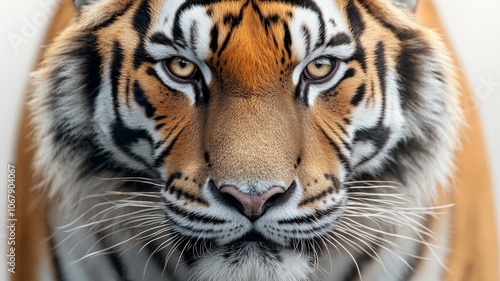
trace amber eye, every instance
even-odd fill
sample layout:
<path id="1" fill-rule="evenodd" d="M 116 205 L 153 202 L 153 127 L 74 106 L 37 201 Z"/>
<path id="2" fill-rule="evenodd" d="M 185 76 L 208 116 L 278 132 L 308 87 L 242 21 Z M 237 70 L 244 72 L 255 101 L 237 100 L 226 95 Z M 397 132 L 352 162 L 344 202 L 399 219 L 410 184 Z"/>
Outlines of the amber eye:
<path id="1" fill-rule="evenodd" d="M 197 68 L 195 64 L 185 58 L 176 56 L 177 57 L 172 57 L 166 60 L 165 62 L 165 66 L 172 75 L 180 79 L 184 80 L 189 79 L 193 77 L 197 70 Z"/>
<path id="2" fill-rule="evenodd" d="M 327 57 L 320 57 L 312 61 L 306 66 L 305 73 L 306 77 L 313 80 L 319 80 L 328 77 L 333 71 L 335 69 L 336 63 L 334 59 Z"/>

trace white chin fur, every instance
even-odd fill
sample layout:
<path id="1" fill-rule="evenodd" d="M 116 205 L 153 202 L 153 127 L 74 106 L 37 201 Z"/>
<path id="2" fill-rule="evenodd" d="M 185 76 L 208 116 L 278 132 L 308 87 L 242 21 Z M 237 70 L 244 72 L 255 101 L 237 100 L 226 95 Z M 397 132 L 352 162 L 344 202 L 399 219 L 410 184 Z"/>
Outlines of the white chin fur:
<path id="1" fill-rule="evenodd" d="M 300 255 L 289 250 L 278 250 L 279 259 L 272 252 L 267 256 L 263 254 L 256 243 L 252 243 L 239 250 L 228 258 L 223 256 L 225 250 L 219 249 L 212 251 L 197 262 L 190 270 L 191 276 L 190 280 L 196 281 L 200 280 L 207 281 L 274 281 L 278 280 L 297 281 L 305 281 L 313 271 L 305 255 Z"/>

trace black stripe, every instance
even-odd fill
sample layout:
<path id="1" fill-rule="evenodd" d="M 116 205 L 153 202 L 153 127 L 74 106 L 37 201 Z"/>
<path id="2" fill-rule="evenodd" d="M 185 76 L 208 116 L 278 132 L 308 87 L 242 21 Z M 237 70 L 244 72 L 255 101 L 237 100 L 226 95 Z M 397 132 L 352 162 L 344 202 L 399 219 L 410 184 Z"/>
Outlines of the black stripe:
<path id="1" fill-rule="evenodd" d="M 155 130 L 159 131 L 160 130 L 168 124 L 162 123 L 159 124 L 157 124 L 155 128 Z"/>
<path id="2" fill-rule="evenodd" d="M 384 15 L 380 11 L 376 11 L 373 6 L 368 4 L 368 5 L 364 4 L 362 0 L 358 4 L 365 9 L 367 13 L 368 13 L 379 22 L 386 28 L 392 31 L 399 39 L 403 41 L 407 39 L 408 34 L 410 37 L 413 32 L 399 25 L 399 22 L 392 23 L 381 17 Z"/>
<path id="3" fill-rule="evenodd" d="M 383 43 L 379 42 L 376 49 L 375 54 L 376 59 L 375 64 L 377 69 L 377 73 L 379 80 L 381 89 L 382 99 L 382 103 L 381 116 L 379 120 L 379 126 L 381 126 L 384 118 L 385 118 L 386 102 L 386 91 L 387 81 L 386 83 L 387 75 L 385 53 L 385 48 Z"/>
<path id="4" fill-rule="evenodd" d="M 167 116 L 161 115 L 159 116 L 157 116 L 153 119 L 156 121 L 161 121 L 167 118 Z"/>
<path id="5" fill-rule="evenodd" d="M 308 107 L 308 95 L 309 89 L 308 84 L 305 80 L 303 76 L 301 75 L 299 82 L 295 90 L 295 98 L 303 103 L 304 106 Z"/>
<path id="6" fill-rule="evenodd" d="M 114 42 L 113 51 L 113 57 L 111 66 L 110 77 L 112 89 L 112 94 L 114 98 L 118 98 L 119 86 L 119 81 L 121 74 L 121 70 L 124 58 L 123 55 L 123 50 L 120 45 L 119 42 Z M 116 103 L 115 106 L 115 110 L 117 106 L 117 104 Z"/>
<path id="7" fill-rule="evenodd" d="M 292 42 L 292 38 L 288 25 L 285 21 L 283 21 L 284 35 L 284 39 L 283 37 L 284 42 L 284 46 L 289 58 L 291 58 L 292 55 L 291 50 Z"/>
<path id="8" fill-rule="evenodd" d="M 205 224 L 208 224 L 219 225 L 227 223 L 227 221 L 219 219 L 217 219 L 211 216 L 203 216 L 187 210 L 185 210 L 170 203 L 171 204 L 165 204 L 165 208 L 171 211 L 181 217 L 187 219 L 187 221 L 192 222 L 197 222 Z M 211 233 L 217 233 L 223 231 L 223 230 L 217 231 L 219 230 L 213 230 L 207 229 L 202 232 Z M 202 200 L 204 205 L 208 206 L 208 203 L 206 201 Z M 186 226 L 181 226 L 184 227 Z M 194 230 L 196 229 L 191 229 Z"/>
<path id="9" fill-rule="evenodd" d="M 138 69 L 143 62 L 154 62 L 153 58 L 146 52 L 144 45 L 144 39 L 151 23 L 151 19 L 150 8 L 149 0 L 143 0 L 137 9 L 133 19 L 133 26 L 139 36 L 139 42 L 133 56 L 134 60 L 134 68 Z"/>
<path id="10" fill-rule="evenodd" d="M 165 184 L 165 190 L 167 190 L 172 184 L 175 180 L 182 178 L 182 173 L 180 172 L 175 172 L 170 175 Z"/>
<path id="11" fill-rule="evenodd" d="M 139 162 L 145 166 L 150 168 L 150 165 L 147 160 L 149 159 L 150 155 L 145 155 L 147 159 L 142 157 L 142 155 L 138 155 L 132 152 L 132 147 L 140 140 L 145 140 L 149 143 L 150 147 L 154 147 L 154 142 L 151 136 L 148 131 L 141 129 L 132 129 L 127 127 L 123 122 L 120 117 L 118 117 L 112 129 L 112 135 L 114 143 L 121 151 L 131 158 Z"/>
<path id="12" fill-rule="evenodd" d="M 169 132 L 166 137 L 165 137 L 161 140 L 156 143 L 154 149 L 155 147 L 155 151 L 156 150 L 165 144 L 171 136 L 176 130 L 180 125 L 183 122 L 184 118 L 181 118 L 169 131 Z M 175 121 L 175 118 L 174 119 Z"/>
<path id="13" fill-rule="evenodd" d="M 175 48 L 175 44 L 173 40 L 169 39 L 164 33 L 160 32 L 154 32 L 149 39 L 150 42 L 155 44 L 159 44 L 167 46 L 171 46 Z"/>
<path id="14" fill-rule="evenodd" d="M 112 246 L 110 245 L 114 245 L 108 241 L 108 234 L 104 231 L 98 231 L 95 235 L 97 240 L 101 245 L 105 249 L 110 249 L 110 251 L 107 251 L 104 257 L 106 257 L 109 261 L 114 270 L 120 279 L 120 281 L 127 281 L 131 280 L 128 277 L 125 269 L 126 267 L 122 260 L 120 256 Z"/>
<path id="15" fill-rule="evenodd" d="M 94 112 L 95 106 L 95 101 L 98 95 L 101 83 L 102 83 L 101 74 L 101 70 L 102 58 L 98 50 L 98 40 L 96 35 L 92 33 L 87 33 L 73 39 L 73 44 L 77 47 L 73 50 L 64 54 L 70 56 L 75 60 L 82 61 L 80 73 L 83 76 L 81 80 L 83 84 L 83 94 L 82 96 L 90 109 Z M 64 82 L 71 77 L 64 77 L 57 80 L 55 87 L 56 89 L 59 84 Z M 53 76 L 58 76 L 64 73 L 64 69 L 58 69 L 58 73 Z"/>
<path id="16" fill-rule="evenodd" d="M 285 225 L 290 224 L 294 225 L 307 224 L 313 223 L 313 224 L 317 225 L 318 221 L 324 217 L 329 216 L 339 210 L 340 206 L 334 206 L 324 210 L 318 210 L 311 214 L 303 216 L 290 219 L 286 219 L 277 221 L 279 225 Z M 318 198 L 310 198 L 309 202 L 302 203 L 298 206 L 302 206 L 319 200 L 328 194 L 324 192 L 316 197 Z M 301 231 L 297 230 L 283 230 L 284 232 L 293 233 L 310 233 L 314 231 L 308 230 Z M 326 227 L 317 226 L 315 230 L 322 230 Z"/>
<path id="17" fill-rule="evenodd" d="M 352 171 L 352 169 L 351 165 L 347 158 L 341 151 L 339 147 L 328 135 L 323 129 L 324 128 L 320 128 L 324 136 L 335 151 L 340 162 L 345 166 L 349 173 L 350 172 Z"/>
<path id="18" fill-rule="evenodd" d="M 353 68 L 349 68 L 345 73 L 343 77 L 342 76 L 341 81 L 345 81 L 343 80 L 354 77 L 356 73 L 356 70 Z"/>
<path id="19" fill-rule="evenodd" d="M 356 50 L 351 59 L 357 60 L 361 65 L 363 70 L 366 71 L 367 66 L 366 61 L 366 53 L 361 43 L 360 38 L 362 34 L 365 30 L 365 23 L 354 1 L 355 0 L 350 0 L 346 8 L 347 14 L 352 31 L 355 39 L 356 45 Z"/>
<path id="20" fill-rule="evenodd" d="M 231 24 L 230 29 L 218 53 L 219 58 L 227 47 L 233 32 L 236 26 L 240 24 L 243 17 L 243 13 L 245 8 L 249 5 L 250 1 L 251 0 L 247 0 L 249 1 L 245 2 L 241 9 L 239 14 L 237 15 L 227 15 L 224 19 L 224 24 Z"/>
<path id="21" fill-rule="evenodd" d="M 355 37 L 355 39 L 358 39 L 365 30 L 365 23 L 361 16 L 360 12 L 357 6 L 356 5 L 354 0 L 349 0 L 346 9 L 347 14 L 352 31 Z"/>
<path id="22" fill-rule="evenodd" d="M 218 49 L 218 45 L 219 31 L 217 26 L 215 24 L 212 28 L 210 36 L 211 37 L 210 48 L 212 52 L 212 53 L 216 53 L 217 49 Z"/>
<path id="23" fill-rule="evenodd" d="M 194 80 L 197 81 L 194 83 L 195 87 L 194 86 L 196 97 L 196 101 L 195 101 L 197 106 L 206 105 L 208 102 L 210 98 L 210 91 L 207 85 L 205 82 L 203 75 L 199 73 L 198 79 Z"/>
<path id="24" fill-rule="evenodd" d="M 344 148 L 350 151 L 352 150 L 352 148 L 350 144 L 345 140 L 342 137 L 338 132 L 337 134 L 337 130 L 333 128 L 333 126 L 328 123 L 325 122 L 325 123 L 329 128 L 334 135 L 341 141 Z M 345 135 L 346 137 L 348 136 L 346 135 Z"/>
<path id="25" fill-rule="evenodd" d="M 134 28 L 142 39 L 147 33 L 151 21 L 150 8 L 149 0 L 142 0 L 141 4 L 138 7 L 133 19 L 133 24 Z"/>
<path id="26" fill-rule="evenodd" d="M 143 90 L 138 81 L 134 82 L 133 90 L 134 98 L 137 103 L 145 109 L 146 117 L 150 118 L 154 116 L 156 110 L 152 105 L 147 99 Z"/>
<path id="27" fill-rule="evenodd" d="M 170 130 L 170 131 L 165 138 L 163 138 L 162 142 L 164 143 L 168 141 L 168 140 L 173 134 L 181 124 L 184 120 L 184 118 L 181 118 Z"/>
<path id="28" fill-rule="evenodd" d="M 351 58 L 353 60 L 355 60 L 359 62 L 364 72 L 365 70 L 365 73 L 367 69 L 366 54 L 366 53 L 359 40 L 355 40 L 357 41 L 356 45 L 356 49 L 354 53 Z"/>
<path id="29" fill-rule="evenodd" d="M 357 280 L 359 277 L 360 272 L 362 272 L 363 268 L 368 264 L 375 261 L 372 257 L 366 253 L 363 253 L 355 257 L 358 267 L 357 267 L 355 263 L 352 264 L 346 275 L 342 280 L 344 281 L 348 281 Z M 377 246 L 371 246 L 376 249 L 377 251 Z M 358 272 L 358 268 L 359 266 L 359 270 Z"/>
<path id="30" fill-rule="evenodd" d="M 260 9 L 260 8 L 256 2 L 257 1 L 252 1 L 252 7 L 256 13 L 257 13 L 265 31 L 266 35 L 270 34 L 269 33 L 269 26 L 270 28 L 271 24 L 275 24 L 279 22 L 279 18 L 281 18 L 276 14 L 270 14 L 269 16 L 265 16 Z"/>
<path id="31" fill-rule="evenodd" d="M 168 92 L 170 92 L 174 94 L 179 94 L 181 93 L 177 90 L 173 88 L 172 88 L 163 82 L 163 81 L 156 71 L 153 67 L 149 67 L 146 72 L 149 76 L 151 76 L 155 78 L 165 87 L 170 91 Z"/>
<path id="32" fill-rule="evenodd" d="M 376 146 L 377 150 L 380 150 L 387 142 L 390 135 L 391 129 L 383 126 L 376 126 L 372 128 L 366 128 L 358 130 L 355 133 L 354 141 L 357 142 L 371 142 Z"/>
<path id="33" fill-rule="evenodd" d="M 327 89 L 321 92 L 322 96 L 326 98 L 330 98 L 336 96 L 338 93 L 338 91 L 335 91 L 335 90 L 341 82 L 349 78 L 351 78 L 355 76 L 356 72 L 354 68 L 349 68 L 344 74 L 344 76 L 340 79 L 338 83 Z"/>
<path id="34" fill-rule="evenodd" d="M 133 1 L 128 2 L 125 7 L 120 11 L 112 15 L 110 18 L 95 26 L 93 26 L 91 30 L 94 31 L 94 32 L 107 27 L 114 23 L 117 19 L 125 14 L 132 6 L 135 2 Z"/>
<path id="35" fill-rule="evenodd" d="M 334 46 L 347 45 L 352 43 L 352 41 L 351 37 L 347 34 L 342 32 L 337 34 L 328 41 L 327 46 L 334 47 Z"/>
<path id="36" fill-rule="evenodd" d="M 196 53 L 197 47 L 197 42 L 198 36 L 199 38 L 198 31 L 197 22 L 192 22 L 191 26 L 190 27 L 190 42 L 191 48 L 194 53 Z"/>
<path id="37" fill-rule="evenodd" d="M 359 103 L 363 100 L 366 90 L 366 86 L 363 82 L 358 88 L 356 92 L 356 94 L 351 100 L 351 105 L 355 106 L 359 105 Z"/>
<path id="38" fill-rule="evenodd" d="M 158 167 L 164 163 L 164 159 L 169 156 L 172 150 L 179 138 L 183 131 L 184 131 L 185 127 L 183 127 L 166 149 L 157 157 L 154 163 L 154 167 Z"/>
<path id="39" fill-rule="evenodd" d="M 173 30 L 173 35 L 175 39 L 184 42 L 184 44 L 186 44 L 184 35 L 180 26 L 180 21 L 182 14 L 185 11 L 190 9 L 195 6 L 204 6 L 204 7 L 215 3 L 219 3 L 222 1 L 220 0 L 190 0 L 192 1 L 187 1 L 177 9 L 174 19 Z"/>
<path id="40" fill-rule="evenodd" d="M 306 198 L 299 203 L 298 206 L 300 207 L 313 203 L 322 199 L 326 196 L 334 193 L 335 192 L 335 188 L 332 186 L 318 194 L 314 196 Z M 318 219 L 316 216 L 313 216 L 313 218 Z M 336 205 L 335 210 L 339 208 Z"/>
<path id="41" fill-rule="evenodd" d="M 149 54 L 145 49 L 144 44 L 144 42 L 140 42 L 137 47 L 134 53 L 133 60 L 134 64 L 134 68 L 137 70 L 144 62 L 154 63 L 156 62 Z"/>
<path id="42" fill-rule="evenodd" d="M 345 136 L 349 136 L 349 133 L 347 131 L 340 123 L 336 122 L 337 127 L 343 132 Z"/>
<path id="43" fill-rule="evenodd" d="M 303 0 L 259 0 L 259 2 L 268 3 L 285 3 L 294 6 L 308 9 L 316 13 L 319 23 L 318 30 L 321 32 L 318 34 L 320 39 L 317 44 L 316 46 L 319 46 L 324 44 L 325 40 L 325 21 L 324 23 L 322 12 L 318 5 L 313 1 Z"/>
<path id="44" fill-rule="evenodd" d="M 71 117 L 68 112 L 62 110 L 59 106 L 60 102 L 59 100 L 62 95 L 67 95 L 67 93 L 60 93 L 58 90 L 60 83 L 65 83 L 73 77 L 63 76 L 67 68 L 66 66 L 57 69 L 57 73 L 53 74 L 55 78 L 53 84 L 54 93 L 51 97 L 51 109 L 57 118 L 55 118 L 51 129 L 54 133 L 54 142 L 59 143 L 61 147 L 66 147 L 67 149 L 56 151 L 56 158 L 60 157 L 80 159 L 85 163 L 80 166 L 74 167 L 78 174 L 78 178 L 84 178 L 98 171 L 111 171 L 117 174 L 126 174 L 130 176 L 145 177 L 155 177 L 155 171 L 139 171 L 133 170 L 123 164 L 114 161 L 113 155 L 109 152 L 103 150 L 96 140 L 91 119 L 83 125 L 89 128 L 78 128 L 79 131 L 87 133 L 83 135 L 68 134 L 69 131 L 77 129 L 71 127 L 68 121 Z M 73 56 L 73 60 L 77 66 L 79 61 L 85 61 L 81 67 L 83 78 L 83 82 L 82 98 L 88 105 L 88 115 L 92 116 L 96 106 L 96 99 L 98 95 L 102 81 L 101 75 L 102 59 L 98 52 L 97 43 L 97 37 L 93 34 L 87 34 L 78 38 L 75 42 L 80 42 L 74 50 L 69 51 L 63 55 Z M 113 51 L 112 63 L 110 64 L 111 70 L 109 74 L 113 93 L 117 94 L 120 75 L 120 71 L 123 59 L 123 55 L 118 43 L 115 43 Z M 117 97 L 113 95 L 114 109 L 117 110 Z"/>
<path id="45" fill-rule="evenodd" d="M 306 46 L 306 56 L 308 56 L 310 54 L 311 50 L 311 33 L 307 26 L 303 25 L 301 27 L 302 34 L 303 32 Z"/>
<path id="46" fill-rule="evenodd" d="M 400 88 L 401 102 L 402 108 L 406 111 L 413 111 L 421 107 L 421 104 L 424 103 L 424 98 L 420 92 L 422 86 L 422 82 L 426 73 L 423 69 L 424 61 L 433 55 L 430 46 L 425 43 L 421 38 L 420 34 L 416 33 L 411 33 L 413 37 L 409 40 L 404 41 L 400 44 L 401 50 L 397 60 L 396 70 L 398 74 L 398 84 Z M 440 77 L 439 75 L 434 77 Z"/>
<path id="47" fill-rule="evenodd" d="M 152 148 L 154 144 L 153 139 L 149 133 L 149 132 L 143 129 L 132 129 L 127 127 L 122 119 L 119 109 L 121 106 L 118 99 L 122 65 L 124 59 L 122 50 L 119 43 L 115 41 L 113 51 L 113 58 L 111 66 L 110 76 L 114 109 L 116 119 L 112 129 L 112 133 L 114 144 L 130 157 L 148 167 L 149 167 L 147 160 L 132 152 L 131 145 L 132 145 L 141 139 L 147 140 Z"/>

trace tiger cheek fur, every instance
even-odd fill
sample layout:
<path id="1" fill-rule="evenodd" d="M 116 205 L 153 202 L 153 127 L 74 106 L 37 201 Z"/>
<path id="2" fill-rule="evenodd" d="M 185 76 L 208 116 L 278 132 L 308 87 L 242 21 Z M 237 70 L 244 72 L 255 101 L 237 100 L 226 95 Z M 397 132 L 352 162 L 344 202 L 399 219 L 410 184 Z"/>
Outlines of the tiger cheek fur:
<path id="1" fill-rule="evenodd" d="M 57 255 L 68 253 L 89 281 L 110 278 L 160 280 L 287 280 L 356 280 L 397 280 L 401 276 L 412 277 L 411 265 L 416 264 L 425 246 L 433 253 L 425 218 L 431 215 L 437 184 L 444 184 L 452 168 L 452 154 L 455 149 L 460 115 L 447 57 L 432 33 L 418 26 L 412 19 L 413 4 L 397 0 L 400 10 L 388 1 L 353 0 L 321 1 L 148 1 L 75 1 L 79 14 L 48 51 L 41 68 L 34 75 L 33 109 L 38 143 L 37 168 L 52 195 L 61 195 L 60 207 L 78 206 L 71 211 L 51 219 L 52 228 L 67 223 L 75 233 L 54 230 Z M 69 276 L 74 270 L 69 263 L 63 265 L 61 274 Z M 102 271 L 88 271 L 97 263 Z M 78 232 L 89 227 L 87 234 Z"/>

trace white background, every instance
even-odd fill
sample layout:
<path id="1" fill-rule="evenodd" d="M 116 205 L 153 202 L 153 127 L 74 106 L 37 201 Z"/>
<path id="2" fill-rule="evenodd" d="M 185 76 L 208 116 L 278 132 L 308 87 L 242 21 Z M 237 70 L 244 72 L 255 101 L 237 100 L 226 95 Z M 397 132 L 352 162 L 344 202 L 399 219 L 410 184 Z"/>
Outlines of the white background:
<path id="1" fill-rule="evenodd" d="M 445 25 L 450 35 L 454 49 L 458 54 L 461 63 L 476 98 L 486 137 L 487 147 L 496 194 L 496 201 L 500 203 L 500 128 L 499 124 L 500 114 L 500 0 L 435 0 Z M 6 201 L 6 189 L 7 164 L 14 159 L 13 154 L 15 150 L 15 139 L 23 96 L 26 89 L 28 74 L 33 67 L 37 57 L 48 20 L 53 12 L 57 0 L 31 0 L 9 1 L 0 1 L 0 86 L 2 98 L 0 105 L 0 131 L 2 135 L 0 142 L 0 222 L 6 217 L 6 208 L 3 207 Z M 5 227 L 0 223 L 0 280 L 5 280 L 6 269 L 5 240 Z M 10 42 L 14 37 L 19 40 L 17 45 Z M 500 210 L 497 216 L 500 226 Z"/>

